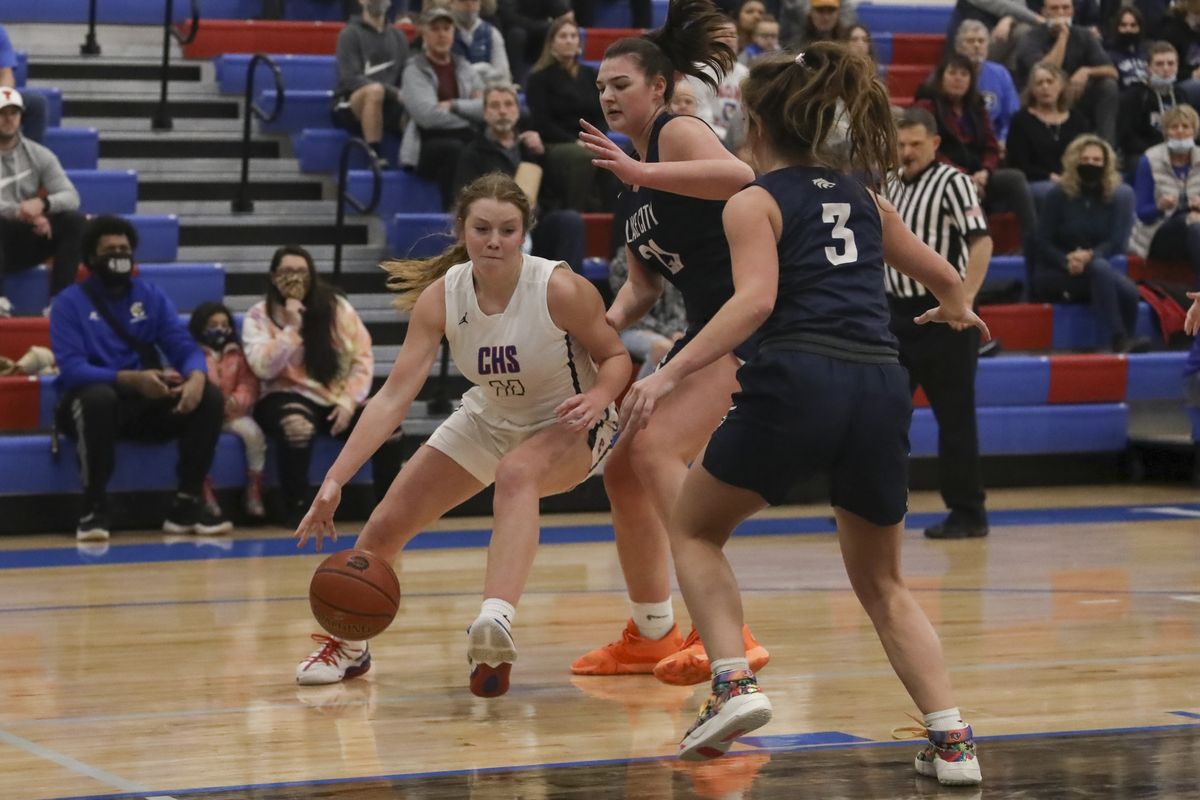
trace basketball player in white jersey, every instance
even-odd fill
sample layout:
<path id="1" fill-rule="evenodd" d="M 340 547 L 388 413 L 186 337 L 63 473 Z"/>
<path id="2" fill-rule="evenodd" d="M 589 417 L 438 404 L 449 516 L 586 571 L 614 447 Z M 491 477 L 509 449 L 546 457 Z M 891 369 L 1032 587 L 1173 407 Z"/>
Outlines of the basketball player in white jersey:
<path id="1" fill-rule="evenodd" d="M 458 242 L 433 259 L 388 262 L 389 287 L 401 293 L 396 305 L 412 310 L 404 345 L 385 384 L 369 403 L 296 532 L 299 547 L 315 536 L 318 551 L 326 534 L 336 539 L 333 522 L 342 487 L 400 424 L 427 377 L 444 334 L 457 367 L 475 385 L 464 395 L 462 403 L 405 465 L 361 531 L 356 546 L 392 563 L 409 540 L 456 506 L 494 482 L 494 525 L 488 555 L 481 612 L 467 631 L 471 692 L 487 698 L 506 693 L 516 650 L 511 631 L 515 610 L 532 566 L 539 535 L 539 498 L 571 489 L 597 468 L 608 452 L 617 425 L 613 401 L 628 382 L 632 364 L 615 331 L 607 325 L 602 300 L 593 286 L 563 263 L 522 255 L 521 245 L 532 221 L 528 198 L 511 178 L 492 172 L 462 189 L 454 216 Z M 366 673 L 371 664 L 367 643 L 314 634 L 321 646 L 297 666 L 297 681 L 302 684 L 332 683 Z"/>

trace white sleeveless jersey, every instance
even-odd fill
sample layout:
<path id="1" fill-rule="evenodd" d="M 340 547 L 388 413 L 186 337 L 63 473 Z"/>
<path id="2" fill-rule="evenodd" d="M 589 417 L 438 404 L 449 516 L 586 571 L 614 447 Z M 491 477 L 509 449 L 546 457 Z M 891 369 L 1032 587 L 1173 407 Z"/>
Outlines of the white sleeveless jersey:
<path id="1" fill-rule="evenodd" d="M 547 283 L 555 268 L 569 269 L 566 263 L 525 255 L 518 284 L 504 312 L 486 316 L 480 309 L 475 292 L 471 262 L 455 265 L 445 274 L 446 336 L 455 365 L 474 385 L 462 398 L 463 405 L 470 411 L 502 426 L 525 427 L 553 420 L 555 408 L 567 398 L 591 388 L 596 381 L 596 367 L 583 347 L 553 322 L 548 308 Z"/>

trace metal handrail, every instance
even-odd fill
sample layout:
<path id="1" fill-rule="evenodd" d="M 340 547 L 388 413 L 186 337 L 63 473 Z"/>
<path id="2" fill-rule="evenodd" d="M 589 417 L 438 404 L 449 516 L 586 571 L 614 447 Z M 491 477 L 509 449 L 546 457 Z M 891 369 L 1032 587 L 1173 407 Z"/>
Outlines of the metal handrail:
<path id="1" fill-rule="evenodd" d="M 191 11 L 190 30 L 186 37 L 178 32 L 173 25 L 173 10 L 174 0 L 165 0 L 160 100 L 151 120 L 152 130 L 172 130 L 173 124 L 168 105 L 168 92 L 171 38 L 174 38 L 182 47 L 193 42 L 197 36 L 200 24 L 200 0 L 191 0 Z"/>
<path id="2" fill-rule="evenodd" d="M 85 41 L 80 47 L 80 51 L 81 55 L 101 55 L 101 48 L 97 41 L 96 34 L 97 12 L 97 0 L 90 0 L 89 7 L 89 14 L 88 31 L 86 35 Z"/>
<path id="3" fill-rule="evenodd" d="M 342 147 L 339 160 L 335 232 L 336 239 L 334 252 L 333 279 L 335 283 L 340 283 L 345 217 L 345 205 L 348 201 L 359 213 L 366 214 L 372 213 L 377 207 L 381 197 L 382 187 L 382 170 L 371 147 L 362 138 L 351 138 Z M 361 149 L 368 157 L 368 162 L 373 175 L 373 184 L 371 198 L 368 203 L 363 204 L 356 198 L 348 194 L 346 187 L 348 177 L 350 153 L 356 148 Z"/>
<path id="4" fill-rule="evenodd" d="M 285 98 L 285 90 L 282 73 L 278 65 L 268 54 L 256 53 L 250 60 L 246 77 L 244 123 L 242 142 L 242 155 L 241 178 L 237 192 L 231 203 L 231 210 L 235 213 L 249 213 L 254 211 L 254 204 L 249 195 L 249 169 L 251 128 L 252 118 L 256 118 L 266 123 L 276 120 L 282 112 Z M 273 112 L 268 115 L 253 101 L 256 67 L 262 61 L 272 70 L 276 92 L 276 100 Z"/>

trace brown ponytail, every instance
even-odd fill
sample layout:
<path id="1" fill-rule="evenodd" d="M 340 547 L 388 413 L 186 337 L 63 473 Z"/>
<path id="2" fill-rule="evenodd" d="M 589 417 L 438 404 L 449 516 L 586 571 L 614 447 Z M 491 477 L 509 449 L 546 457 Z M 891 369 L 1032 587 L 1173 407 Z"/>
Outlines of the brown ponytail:
<path id="1" fill-rule="evenodd" d="M 727 15 L 718 10 L 711 0 L 673 0 L 669 3 L 667 18 L 662 28 L 647 33 L 642 36 L 619 39 L 607 48 L 603 58 L 608 59 L 626 55 L 634 57 L 640 64 L 649 82 L 661 74 L 666 85 L 663 101 L 670 101 L 674 90 L 676 72 L 687 74 L 697 78 L 715 90 L 721 77 L 732 68 L 736 60 L 736 53 L 726 44 L 715 39 L 721 29 L 734 24 Z"/>
<path id="2" fill-rule="evenodd" d="M 754 124 L 780 155 L 790 160 L 807 161 L 837 169 L 863 173 L 877 188 L 897 166 L 897 138 L 887 90 L 877 77 L 873 62 L 849 51 L 843 43 L 821 42 L 812 45 L 800 55 L 782 54 L 762 57 L 756 61 L 742 87 L 742 102 Z M 843 121 L 847 127 L 846 156 L 838 158 L 832 147 L 831 135 Z"/>
<path id="3" fill-rule="evenodd" d="M 386 283 L 389 290 L 399 293 L 394 305 L 403 310 L 412 310 L 422 292 L 445 274 L 453 265 L 470 261 L 464 241 L 464 225 L 473 203 L 482 199 L 492 199 L 515 206 L 521 212 L 523 229 L 526 233 L 532 229 L 532 210 L 528 197 L 510 176 L 494 171 L 480 177 L 465 186 L 460 192 L 451 214 L 456 241 L 437 256 L 425 259 L 392 259 L 380 265 L 389 274 Z"/>

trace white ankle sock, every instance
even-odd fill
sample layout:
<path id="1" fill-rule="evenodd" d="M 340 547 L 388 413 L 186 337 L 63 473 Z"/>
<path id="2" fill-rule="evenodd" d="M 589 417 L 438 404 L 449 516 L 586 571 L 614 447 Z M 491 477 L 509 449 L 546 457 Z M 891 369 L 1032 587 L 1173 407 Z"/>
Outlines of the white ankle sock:
<path id="1" fill-rule="evenodd" d="M 953 730 L 966 727 L 966 723 L 962 720 L 959 709 L 956 706 L 945 710 L 933 712 L 924 715 L 924 724 L 927 729 L 943 731 L 948 730 Z"/>
<path id="2" fill-rule="evenodd" d="M 740 670 L 749 671 L 748 660 L 744 657 L 739 658 L 730 658 L 713 660 L 710 666 L 711 672 L 714 677 L 721 673 L 727 672 L 733 670 Z"/>
<path id="3" fill-rule="evenodd" d="M 515 617 L 515 607 L 506 601 L 496 598 L 487 598 L 482 602 L 479 616 L 486 616 L 500 621 L 504 624 L 505 628 L 511 630 Z"/>
<path id="4" fill-rule="evenodd" d="M 645 603 L 631 602 L 632 617 L 639 632 L 644 638 L 652 640 L 659 640 L 666 636 L 674 626 L 672 600 L 669 598 L 661 602 Z"/>

